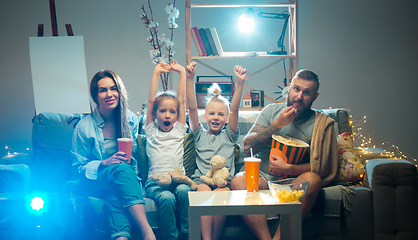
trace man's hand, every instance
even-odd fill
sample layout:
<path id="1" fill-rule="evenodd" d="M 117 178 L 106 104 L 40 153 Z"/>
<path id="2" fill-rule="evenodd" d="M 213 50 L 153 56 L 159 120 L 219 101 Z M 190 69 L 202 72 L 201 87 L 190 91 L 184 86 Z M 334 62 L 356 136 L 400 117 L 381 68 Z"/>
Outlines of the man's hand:
<path id="1" fill-rule="evenodd" d="M 105 160 L 101 161 L 101 165 L 105 166 L 105 167 L 113 165 L 114 164 L 125 163 L 129 160 L 126 157 L 126 153 L 122 152 L 117 152 L 111 157 Z"/>
<path id="2" fill-rule="evenodd" d="M 274 120 L 279 128 L 281 129 L 289 124 L 296 118 L 298 114 L 297 109 L 293 108 L 292 106 L 288 106 L 282 111 L 276 120 Z"/>
<path id="3" fill-rule="evenodd" d="M 289 170 L 289 164 L 282 159 L 282 158 L 278 156 L 272 155 L 272 157 L 269 162 L 269 168 L 271 173 L 278 176 L 283 175 L 289 175 L 288 168 Z"/>

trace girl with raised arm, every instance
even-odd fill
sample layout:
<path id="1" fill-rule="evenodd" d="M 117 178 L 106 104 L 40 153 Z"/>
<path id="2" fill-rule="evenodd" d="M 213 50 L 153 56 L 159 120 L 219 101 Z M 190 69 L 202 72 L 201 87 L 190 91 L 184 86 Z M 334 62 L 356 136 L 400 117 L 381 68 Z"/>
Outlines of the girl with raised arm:
<path id="1" fill-rule="evenodd" d="M 229 184 L 222 187 L 210 186 L 200 181 L 200 177 L 204 175 L 211 169 L 210 160 L 215 154 L 226 158 L 226 162 L 225 166 L 230 172 L 229 183 L 235 173 L 234 156 L 235 144 L 239 136 L 238 119 L 239 108 L 246 76 L 246 69 L 240 66 L 235 66 L 233 70 L 236 78 L 236 87 L 230 106 L 228 100 L 220 95 L 220 87 L 215 83 L 209 90 L 210 97 L 207 102 L 203 116 L 204 121 L 209 125 L 206 131 L 199 122 L 194 80 L 196 68 L 196 63 L 192 62 L 186 68 L 186 84 L 187 100 L 189 111 L 190 128 L 194 133 L 196 145 L 196 160 L 197 168 L 195 172 L 192 176 L 192 180 L 198 184 L 198 191 L 230 191 Z M 225 221 L 226 216 L 201 216 L 201 223 L 202 239 L 218 239 L 222 231 Z"/>
<path id="2" fill-rule="evenodd" d="M 185 83 L 186 75 L 184 67 L 172 60 L 171 64 L 162 63 L 158 63 L 155 68 L 152 78 L 148 102 L 145 131 L 147 139 L 146 151 L 149 159 L 149 178 L 146 183 L 145 187 L 146 195 L 155 201 L 159 208 L 160 222 L 162 227 L 161 230 L 163 239 L 178 239 L 179 232 L 176 226 L 176 218 L 174 213 L 174 209 L 179 209 L 181 233 L 188 235 L 188 210 L 189 204 L 188 197 L 188 193 L 191 189 L 187 184 L 176 184 L 172 183 L 168 189 L 160 187 L 152 178 L 153 174 L 172 171 L 178 168 L 184 173 L 183 160 L 183 142 L 187 130 L 185 110 Z M 157 94 L 158 82 L 160 74 L 168 72 L 172 70 L 179 73 L 179 82 L 177 94 L 171 91 L 167 91 Z"/>

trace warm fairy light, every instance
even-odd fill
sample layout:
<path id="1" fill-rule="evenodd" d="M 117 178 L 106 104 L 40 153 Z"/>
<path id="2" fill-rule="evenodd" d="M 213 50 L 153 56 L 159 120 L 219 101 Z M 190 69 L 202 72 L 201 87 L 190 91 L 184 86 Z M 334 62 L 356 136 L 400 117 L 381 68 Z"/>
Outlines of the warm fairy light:
<path id="1" fill-rule="evenodd" d="M 7 155 L 15 155 L 19 154 L 19 153 L 15 151 L 10 147 L 6 145 L 5 148 L 6 152 L 7 150 Z M 29 151 L 30 151 L 30 148 L 27 148 L 24 150 Z"/>
<path id="2" fill-rule="evenodd" d="M 374 151 L 370 151 L 367 149 L 376 149 L 376 145 L 372 145 L 372 138 L 368 134 L 361 126 L 367 122 L 367 117 L 365 116 L 360 120 L 351 120 L 352 116 L 350 114 L 350 123 L 353 128 L 353 136 L 355 145 L 363 151 L 363 154 L 374 153 Z M 381 147 L 384 151 L 383 153 L 379 153 L 383 156 L 388 156 L 395 159 L 401 159 L 412 160 L 417 168 L 417 159 L 408 157 L 409 156 L 404 155 L 402 151 L 400 151 L 399 147 L 387 142 L 382 142 Z M 366 162 L 367 164 L 367 159 Z"/>
<path id="3" fill-rule="evenodd" d="M 14 152 L 13 149 L 7 146 L 5 146 L 6 152 L 7 150 L 7 155 L 10 155 Z"/>

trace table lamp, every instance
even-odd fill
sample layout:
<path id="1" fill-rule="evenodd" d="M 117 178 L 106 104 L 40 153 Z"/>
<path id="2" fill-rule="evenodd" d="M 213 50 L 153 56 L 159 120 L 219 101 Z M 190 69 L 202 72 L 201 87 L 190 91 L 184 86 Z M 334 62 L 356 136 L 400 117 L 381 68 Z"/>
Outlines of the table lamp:
<path id="1" fill-rule="evenodd" d="M 280 37 L 277 42 L 279 50 L 280 51 L 268 51 L 267 54 L 274 55 L 285 55 L 288 53 L 285 49 L 284 43 L 284 39 L 287 27 L 290 14 L 286 11 L 282 13 L 271 13 L 261 12 L 261 10 L 254 11 L 252 8 L 248 8 L 250 9 L 247 9 L 246 13 L 241 15 L 239 19 L 239 24 L 241 29 L 248 29 L 248 30 L 253 27 L 254 23 L 254 16 L 264 18 L 279 19 L 283 19 L 284 23 Z"/>

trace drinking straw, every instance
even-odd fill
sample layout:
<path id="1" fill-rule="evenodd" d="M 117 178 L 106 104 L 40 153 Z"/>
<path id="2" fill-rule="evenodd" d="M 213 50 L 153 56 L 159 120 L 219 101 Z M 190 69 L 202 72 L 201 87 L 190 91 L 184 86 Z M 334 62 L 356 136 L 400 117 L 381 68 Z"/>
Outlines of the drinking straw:
<path id="1" fill-rule="evenodd" d="M 251 157 L 253 157 L 253 152 L 251 147 L 250 150 Z"/>

